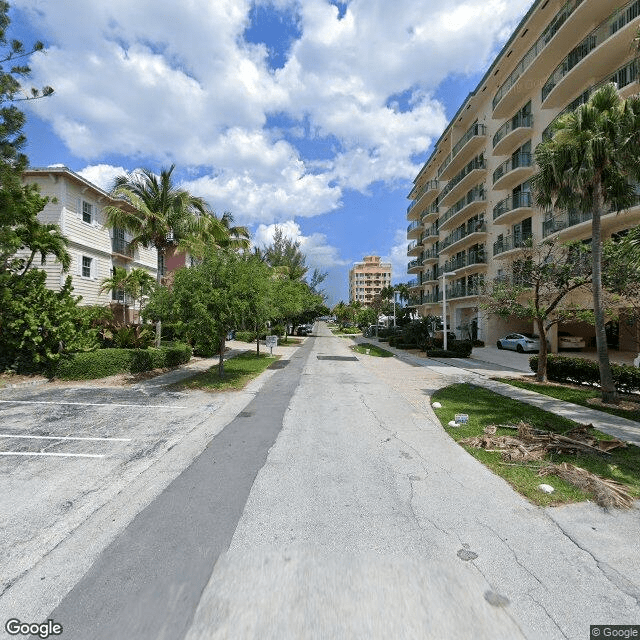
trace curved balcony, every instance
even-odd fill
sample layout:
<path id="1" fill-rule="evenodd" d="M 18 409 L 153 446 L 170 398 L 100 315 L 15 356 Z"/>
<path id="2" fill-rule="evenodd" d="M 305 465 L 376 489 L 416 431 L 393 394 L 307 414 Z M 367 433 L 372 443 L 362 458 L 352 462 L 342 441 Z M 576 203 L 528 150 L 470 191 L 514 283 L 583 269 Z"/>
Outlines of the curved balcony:
<path id="1" fill-rule="evenodd" d="M 448 272 L 455 271 L 457 277 L 468 273 L 486 269 L 487 265 L 487 258 L 484 249 L 477 251 L 470 251 L 465 255 L 453 258 L 445 262 L 440 271 L 440 275 Z"/>
<path id="2" fill-rule="evenodd" d="M 512 255 L 527 245 L 530 240 L 535 241 L 533 234 L 525 234 L 527 235 L 508 236 L 493 243 L 493 257 L 497 259 L 503 259 Z"/>
<path id="3" fill-rule="evenodd" d="M 612 82 L 616 84 L 622 97 L 626 97 L 632 93 L 636 93 L 638 89 L 638 65 L 634 59 L 619 68 L 610 76 L 595 84 L 590 87 L 563 109 L 545 129 L 542 135 L 542 140 L 548 140 L 551 136 L 552 128 L 555 123 L 562 116 L 574 110 L 581 105 L 586 103 L 592 94 L 606 84 Z"/>
<path id="4" fill-rule="evenodd" d="M 571 98 L 590 78 L 605 75 L 610 68 L 620 65 L 629 54 L 629 48 L 640 22 L 640 0 L 632 0 L 613 13 L 576 46 L 556 68 L 542 88 L 542 108 L 559 108 Z"/>
<path id="5" fill-rule="evenodd" d="M 434 202 L 422 213 L 421 217 L 421 221 L 424 225 L 435 221 L 439 215 L 440 208 L 438 202 Z"/>
<path id="6" fill-rule="evenodd" d="M 407 256 L 415 256 L 419 255 L 422 251 L 422 244 L 417 239 L 408 244 L 407 249 Z"/>
<path id="7" fill-rule="evenodd" d="M 443 215 L 439 220 L 439 227 L 441 231 L 453 228 L 458 224 L 481 209 L 485 205 L 486 197 L 483 183 L 472 189 Z"/>
<path id="8" fill-rule="evenodd" d="M 416 289 L 420 289 L 422 286 L 421 282 L 420 284 L 417 279 L 411 279 L 407 284 L 407 288 L 410 290 Z"/>
<path id="9" fill-rule="evenodd" d="M 484 156 L 480 155 L 475 158 L 469 163 L 453 178 L 449 181 L 442 191 L 439 201 L 441 205 L 448 206 L 457 201 L 464 192 L 473 184 L 482 178 L 486 173 L 486 164 Z"/>
<path id="10" fill-rule="evenodd" d="M 415 220 L 408 225 L 407 230 L 407 238 L 418 238 L 422 229 L 422 222 L 418 220 Z"/>
<path id="11" fill-rule="evenodd" d="M 493 138 L 493 156 L 504 155 L 520 145 L 533 135 L 533 119 L 532 115 L 524 115 L 520 114 L 515 117 L 508 120 L 499 128 Z"/>
<path id="12" fill-rule="evenodd" d="M 442 302 L 442 293 L 441 292 L 437 293 L 424 294 L 423 298 L 423 304 L 428 305 L 432 305 L 437 304 Z"/>
<path id="13" fill-rule="evenodd" d="M 422 256 L 423 260 L 423 264 L 426 265 L 436 263 L 439 261 L 439 252 L 434 249 L 429 250 L 425 250 Z"/>
<path id="14" fill-rule="evenodd" d="M 424 207 L 429 205 L 437 194 L 441 185 L 437 180 L 431 180 L 426 183 L 417 191 L 412 203 L 407 207 L 407 219 L 417 219 Z M 410 197 L 414 193 L 415 187 L 408 196 Z"/>
<path id="15" fill-rule="evenodd" d="M 552 218 L 543 221 L 543 238 L 559 233 L 562 240 L 578 239 L 591 236 L 592 212 L 564 211 L 557 214 Z M 601 217 L 602 232 L 603 236 L 621 229 L 636 226 L 640 223 L 640 196 L 636 196 L 636 205 L 623 212 L 609 211 Z"/>
<path id="16" fill-rule="evenodd" d="M 447 288 L 447 300 L 451 300 L 468 297 L 476 297 L 482 294 L 481 287 L 477 285 L 456 285 Z"/>
<path id="17" fill-rule="evenodd" d="M 438 178 L 442 180 L 449 180 L 463 167 L 466 159 L 472 154 L 476 155 L 485 146 L 487 134 L 485 125 L 476 122 L 470 127 L 456 144 L 447 158 L 440 167 L 438 171 Z"/>
<path id="18" fill-rule="evenodd" d="M 429 228 L 425 229 L 421 236 L 421 240 L 423 243 L 428 242 L 432 242 L 438 240 L 439 236 L 439 231 L 436 225 L 432 224 Z"/>
<path id="19" fill-rule="evenodd" d="M 438 273 L 434 273 L 432 269 L 427 269 L 423 274 L 423 284 L 430 284 L 437 283 L 438 279 Z"/>
<path id="20" fill-rule="evenodd" d="M 445 238 L 440 247 L 440 253 L 441 255 L 459 251 L 466 246 L 483 242 L 487 234 L 486 223 L 477 221 L 469 224 L 464 228 L 458 229 Z"/>
<path id="21" fill-rule="evenodd" d="M 559 10 L 538 39 L 522 58 L 493 98 L 493 119 L 502 119 L 515 111 L 522 102 L 523 95 L 527 95 L 534 87 L 539 86 L 539 79 L 556 61 L 563 58 L 567 53 L 573 38 L 572 34 L 582 34 L 596 22 L 605 18 L 619 5 L 620 0 L 599 0 L 594 3 L 581 0 L 568 0 Z"/>
<path id="22" fill-rule="evenodd" d="M 533 172 L 533 157 L 531 153 L 521 152 L 511 157 L 497 168 L 493 174 L 493 189 L 497 191 L 510 189 L 526 180 Z"/>
<path id="23" fill-rule="evenodd" d="M 421 258 L 416 259 L 408 263 L 407 272 L 412 274 L 419 273 L 422 271 L 423 262 Z"/>
<path id="24" fill-rule="evenodd" d="M 521 217 L 532 214 L 533 201 L 531 193 L 527 192 L 521 192 L 509 196 L 497 204 L 493 210 L 493 220 L 495 224 L 511 224 Z"/>

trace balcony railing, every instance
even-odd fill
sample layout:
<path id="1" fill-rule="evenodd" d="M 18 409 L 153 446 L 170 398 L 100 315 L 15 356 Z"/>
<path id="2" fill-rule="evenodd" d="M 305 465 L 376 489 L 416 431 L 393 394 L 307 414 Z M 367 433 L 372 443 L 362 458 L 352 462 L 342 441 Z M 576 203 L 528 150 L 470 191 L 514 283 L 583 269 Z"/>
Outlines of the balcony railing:
<path id="1" fill-rule="evenodd" d="M 521 152 L 516 154 L 500 165 L 493 173 L 493 185 L 504 176 L 515 169 L 522 167 L 532 167 L 532 153 Z"/>
<path id="2" fill-rule="evenodd" d="M 544 101 L 559 82 L 580 62 L 596 48 L 633 20 L 640 15 L 640 0 L 632 0 L 616 11 L 599 25 L 571 51 L 568 55 L 556 68 L 542 88 L 542 100 Z"/>
<path id="3" fill-rule="evenodd" d="M 423 259 L 421 258 L 417 258 L 417 259 L 410 261 L 408 265 L 408 269 L 412 269 L 417 267 L 421 267 L 423 264 Z"/>
<path id="4" fill-rule="evenodd" d="M 429 215 L 439 213 L 439 204 L 437 200 L 436 202 L 432 203 L 423 213 L 421 217 L 421 219 L 423 219 Z"/>
<path id="5" fill-rule="evenodd" d="M 436 259 L 439 257 L 439 252 L 433 249 L 429 250 L 427 250 L 423 251 L 422 258 L 423 256 L 423 260 L 427 260 Z"/>
<path id="6" fill-rule="evenodd" d="M 470 162 L 454 177 L 449 181 L 442 191 L 440 196 L 440 200 L 444 199 L 449 192 L 453 189 L 471 172 L 478 169 L 485 169 L 486 165 L 485 160 L 483 155 L 477 156 Z"/>
<path id="7" fill-rule="evenodd" d="M 542 136 L 543 140 L 548 140 L 551 136 L 552 127 L 557 121 L 561 117 L 567 113 L 571 112 L 581 105 L 586 103 L 592 94 L 606 84 L 611 82 L 617 85 L 618 90 L 622 89 L 638 79 L 638 69 L 636 61 L 634 60 L 616 70 L 613 75 L 609 76 L 600 82 L 590 87 L 574 100 L 564 109 L 560 112 L 543 132 Z"/>
<path id="8" fill-rule="evenodd" d="M 524 72 L 538 56 L 541 52 L 551 41 L 558 31 L 568 18 L 584 0 L 568 0 L 557 13 L 538 39 L 522 58 L 516 67 L 502 85 L 494 97 L 492 106 L 494 111 L 500 101 L 517 81 Z"/>
<path id="9" fill-rule="evenodd" d="M 112 252 L 122 255 L 132 257 L 133 255 L 133 251 L 130 244 L 124 240 L 120 238 L 112 238 Z"/>
<path id="10" fill-rule="evenodd" d="M 516 129 L 523 127 L 529 128 L 533 126 L 533 116 L 530 114 L 525 115 L 519 114 L 505 122 L 496 133 L 493 138 L 493 148 L 495 148 L 500 141 L 507 135 Z"/>
<path id="11" fill-rule="evenodd" d="M 467 254 L 456 257 L 449 260 L 440 268 L 439 276 L 447 272 L 478 264 L 486 264 L 486 255 L 484 251 L 469 251 Z"/>
<path id="12" fill-rule="evenodd" d="M 423 296 L 423 304 L 430 304 L 437 303 L 442 301 L 442 294 L 443 293 L 439 292 L 438 293 L 434 293 L 426 294 Z"/>
<path id="13" fill-rule="evenodd" d="M 533 239 L 533 235 L 530 233 L 521 235 L 509 236 L 493 243 L 493 255 L 495 256 L 511 250 L 524 247 Z"/>
<path id="14" fill-rule="evenodd" d="M 486 225 L 484 222 L 474 221 L 470 221 L 470 223 L 465 226 L 457 229 L 445 238 L 440 249 L 444 249 L 453 244 L 474 233 L 482 232 L 486 232 Z"/>
<path id="15" fill-rule="evenodd" d="M 520 192 L 507 197 L 496 205 L 493 210 L 493 220 L 494 220 L 508 212 L 516 209 L 525 207 L 528 208 L 532 207 L 533 198 L 531 192 Z"/>
<path id="16" fill-rule="evenodd" d="M 422 225 L 421 221 L 417 220 L 415 220 L 410 223 L 407 227 L 407 233 L 408 233 L 415 230 L 416 229 Z"/>
<path id="17" fill-rule="evenodd" d="M 454 299 L 463 297 L 476 296 L 480 295 L 481 291 L 481 287 L 478 285 L 473 285 L 465 286 L 458 285 L 451 287 L 447 288 L 447 299 Z"/>
<path id="18" fill-rule="evenodd" d="M 458 142 L 454 146 L 451 152 L 440 166 L 438 170 L 438 176 L 440 176 L 469 140 L 476 136 L 482 136 L 486 135 L 486 126 L 476 122 L 469 128 Z"/>
<path id="19" fill-rule="evenodd" d="M 418 246 L 419 246 L 419 242 L 414 240 L 415 241 L 410 242 L 407 247 L 407 255 L 410 255 L 413 250 Z"/>
<path id="20" fill-rule="evenodd" d="M 431 190 L 437 189 L 439 188 L 439 184 L 437 180 L 430 180 L 418 191 L 415 198 L 412 202 L 407 209 L 408 214 L 412 208 L 416 206 L 424 194 Z"/>
<path id="21" fill-rule="evenodd" d="M 407 282 L 407 288 L 411 289 L 412 288 L 416 288 L 420 286 L 420 284 L 417 279 L 413 279 Z"/>
<path id="22" fill-rule="evenodd" d="M 484 189 L 484 185 L 480 184 L 472 189 L 462 198 L 451 207 L 449 209 L 440 219 L 440 226 L 457 214 L 468 205 L 474 202 L 482 202 L 486 200 L 486 195 Z"/>
<path id="23" fill-rule="evenodd" d="M 432 225 L 424 231 L 421 237 L 422 240 L 427 239 L 425 238 L 436 237 L 436 239 L 439 235 L 439 231 L 438 228 L 435 224 L 433 225 Z"/>

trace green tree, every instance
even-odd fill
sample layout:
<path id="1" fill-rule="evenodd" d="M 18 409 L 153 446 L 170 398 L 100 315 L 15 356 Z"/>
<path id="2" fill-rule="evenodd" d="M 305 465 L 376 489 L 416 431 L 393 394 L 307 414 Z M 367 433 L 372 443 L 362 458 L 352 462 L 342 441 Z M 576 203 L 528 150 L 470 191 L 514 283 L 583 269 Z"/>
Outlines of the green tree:
<path id="1" fill-rule="evenodd" d="M 629 208 L 635 201 L 635 185 L 640 179 L 640 98 L 634 97 L 625 100 L 618 95 L 615 85 L 609 84 L 596 91 L 584 105 L 558 119 L 554 126 L 553 137 L 536 148 L 535 159 L 540 171 L 532 178 L 532 183 L 536 204 L 548 210 L 556 208 L 578 210 L 592 215 L 592 285 L 598 358 L 603 402 L 617 403 L 617 395 L 612 375 L 607 346 L 602 281 L 602 247 L 601 216 L 611 210 L 619 211 Z"/>
<path id="2" fill-rule="evenodd" d="M 581 243 L 561 244 L 549 239 L 540 244 L 529 242 L 519 250 L 513 261 L 502 276 L 487 283 L 481 306 L 493 314 L 505 318 L 515 317 L 528 320 L 535 324 L 540 340 L 540 347 L 536 380 L 543 382 L 547 380 L 547 333 L 553 325 L 578 319 L 591 320 L 591 315 L 570 302 L 569 296 L 574 291 L 586 288 L 591 282 L 591 262 L 588 250 Z"/>
<path id="3" fill-rule="evenodd" d="M 117 266 L 113 268 L 111 277 L 103 280 L 101 284 L 100 291 L 109 293 L 116 292 L 122 292 L 123 297 L 122 304 L 122 322 L 126 324 L 126 319 L 127 297 L 126 292 L 128 273 L 124 267 Z"/>
<path id="4" fill-rule="evenodd" d="M 305 256 L 300 249 L 300 242 L 292 240 L 284 235 L 284 231 L 280 226 L 276 225 L 274 232 L 274 238 L 272 244 L 263 250 L 262 255 L 265 261 L 272 267 L 286 268 L 285 271 L 289 279 L 294 280 L 301 280 L 306 276 L 308 269 Z"/>
<path id="5" fill-rule="evenodd" d="M 130 232 L 133 236 L 130 242 L 132 249 L 141 246 L 154 246 L 158 253 L 158 261 L 157 284 L 162 285 L 162 271 L 167 249 L 174 246 L 178 251 L 187 251 L 200 232 L 199 217 L 210 215 L 208 207 L 203 199 L 175 186 L 171 177 L 176 165 L 172 165 L 169 169 L 162 169 L 159 176 L 146 169 L 117 177 L 112 192 L 112 196 L 125 200 L 131 207 L 111 206 L 105 207 L 107 227 L 120 228 Z M 161 320 L 156 323 L 156 346 L 159 346 L 161 338 Z"/>

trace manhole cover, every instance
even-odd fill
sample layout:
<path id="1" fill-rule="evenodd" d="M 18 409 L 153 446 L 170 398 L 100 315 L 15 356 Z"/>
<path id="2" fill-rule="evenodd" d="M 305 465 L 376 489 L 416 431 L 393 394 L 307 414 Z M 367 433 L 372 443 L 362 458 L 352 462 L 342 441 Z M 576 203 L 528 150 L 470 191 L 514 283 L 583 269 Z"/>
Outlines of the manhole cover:
<path id="1" fill-rule="evenodd" d="M 288 364 L 288 360 L 279 360 L 272 363 L 272 364 L 268 366 L 268 369 L 282 369 Z"/>
<path id="2" fill-rule="evenodd" d="M 358 357 L 348 356 L 336 356 L 322 355 L 318 355 L 317 358 L 319 360 L 345 361 L 358 361 Z"/>

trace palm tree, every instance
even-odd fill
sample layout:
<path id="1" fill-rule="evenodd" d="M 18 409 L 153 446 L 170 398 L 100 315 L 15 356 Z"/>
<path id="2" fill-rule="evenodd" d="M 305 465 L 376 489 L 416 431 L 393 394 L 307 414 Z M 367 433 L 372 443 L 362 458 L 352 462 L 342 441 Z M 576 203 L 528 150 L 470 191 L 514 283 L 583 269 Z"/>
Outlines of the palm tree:
<path id="1" fill-rule="evenodd" d="M 197 258 L 203 258 L 208 248 L 212 247 L 242 250 L 248 249 L 251 244 L 249 230 L 243 226 L 232 226 L 233 218 L 231 212 L 226 212 L 219 218 L 213 213 L 206 215 L 199 216 L 196 225 L 196 232 L 189 242 L 185 242 L 184 248 Z"/>
<path id="2" fill-rule="evenodd" d="M 592 245 L 593 297 L 597 349 L 603 402 L 618 402 L 608 355 L 603 304 L 601 216 L 611 210 L 620 211 L 628 208 L 635 203 L 634 182 L 640 181 L 640 98 L 634 97 L 625 100 L 619 97 L 615 84 L 607 84 L 592 95 L 587 103 L 560 118 L 554 126 L 553 137 L 536 148 L 535 157 L 539 172 L 531 179 L 537 205 L 550 211 L 554 208 L 579 210 L 592 215 Z"/>
<path id="3" fill-rule="evenodd" d="M 198 222 L 199 216 L 209 215 L 208 207 L 203 199 L 192 195 L 186 190 L 177 188 L 172 182 L 172 174 L 175 164 L 168 169 L 162 169 L 159 177 L 150 170 L 145 169 L 117 177 L 111 195 L 126 201 L 131 207 L 109 206 L 105 208 L 107 226 L 111 228 L 121 228 L 131 233 L 133 237 L 130 243 L 132 250 L 141 245 L 155 247 L 158 253 L 158 262 L 157 283 L 162 284 L 163 269 L 166 252 L 169 247 L 175 247 L 177 251 L 186 251 L 199 231 Z M 161 331 L 161 324 L 159 320 L 156 325 L 156 346 L 160 345 Z"/>
<path id="4" fill-rule="evenodd" d="M 123 293 L 122 306 L 122 317 L 123 323 L 126 323 L 126 287 L 128 276 L 129 275 L 124 267 L 116 266 L 113 270 L 111 277 L 103 280 L 101 284 L 100 291 L 103 292 L 113 292 L 122 291 Z"/>
<path id="5" fill-rule="evenodd" d="M 156 282 L 149 272 L 141 268 L 134 268 L 129 273 L 126 279 L 125 292 L 128 292 L 133 300 L 134 306 L 136 301 L 139 301 L 139 318 L 141 317 L 143 306 L 143 299 L 150 294 L 156 284 Z"/>

